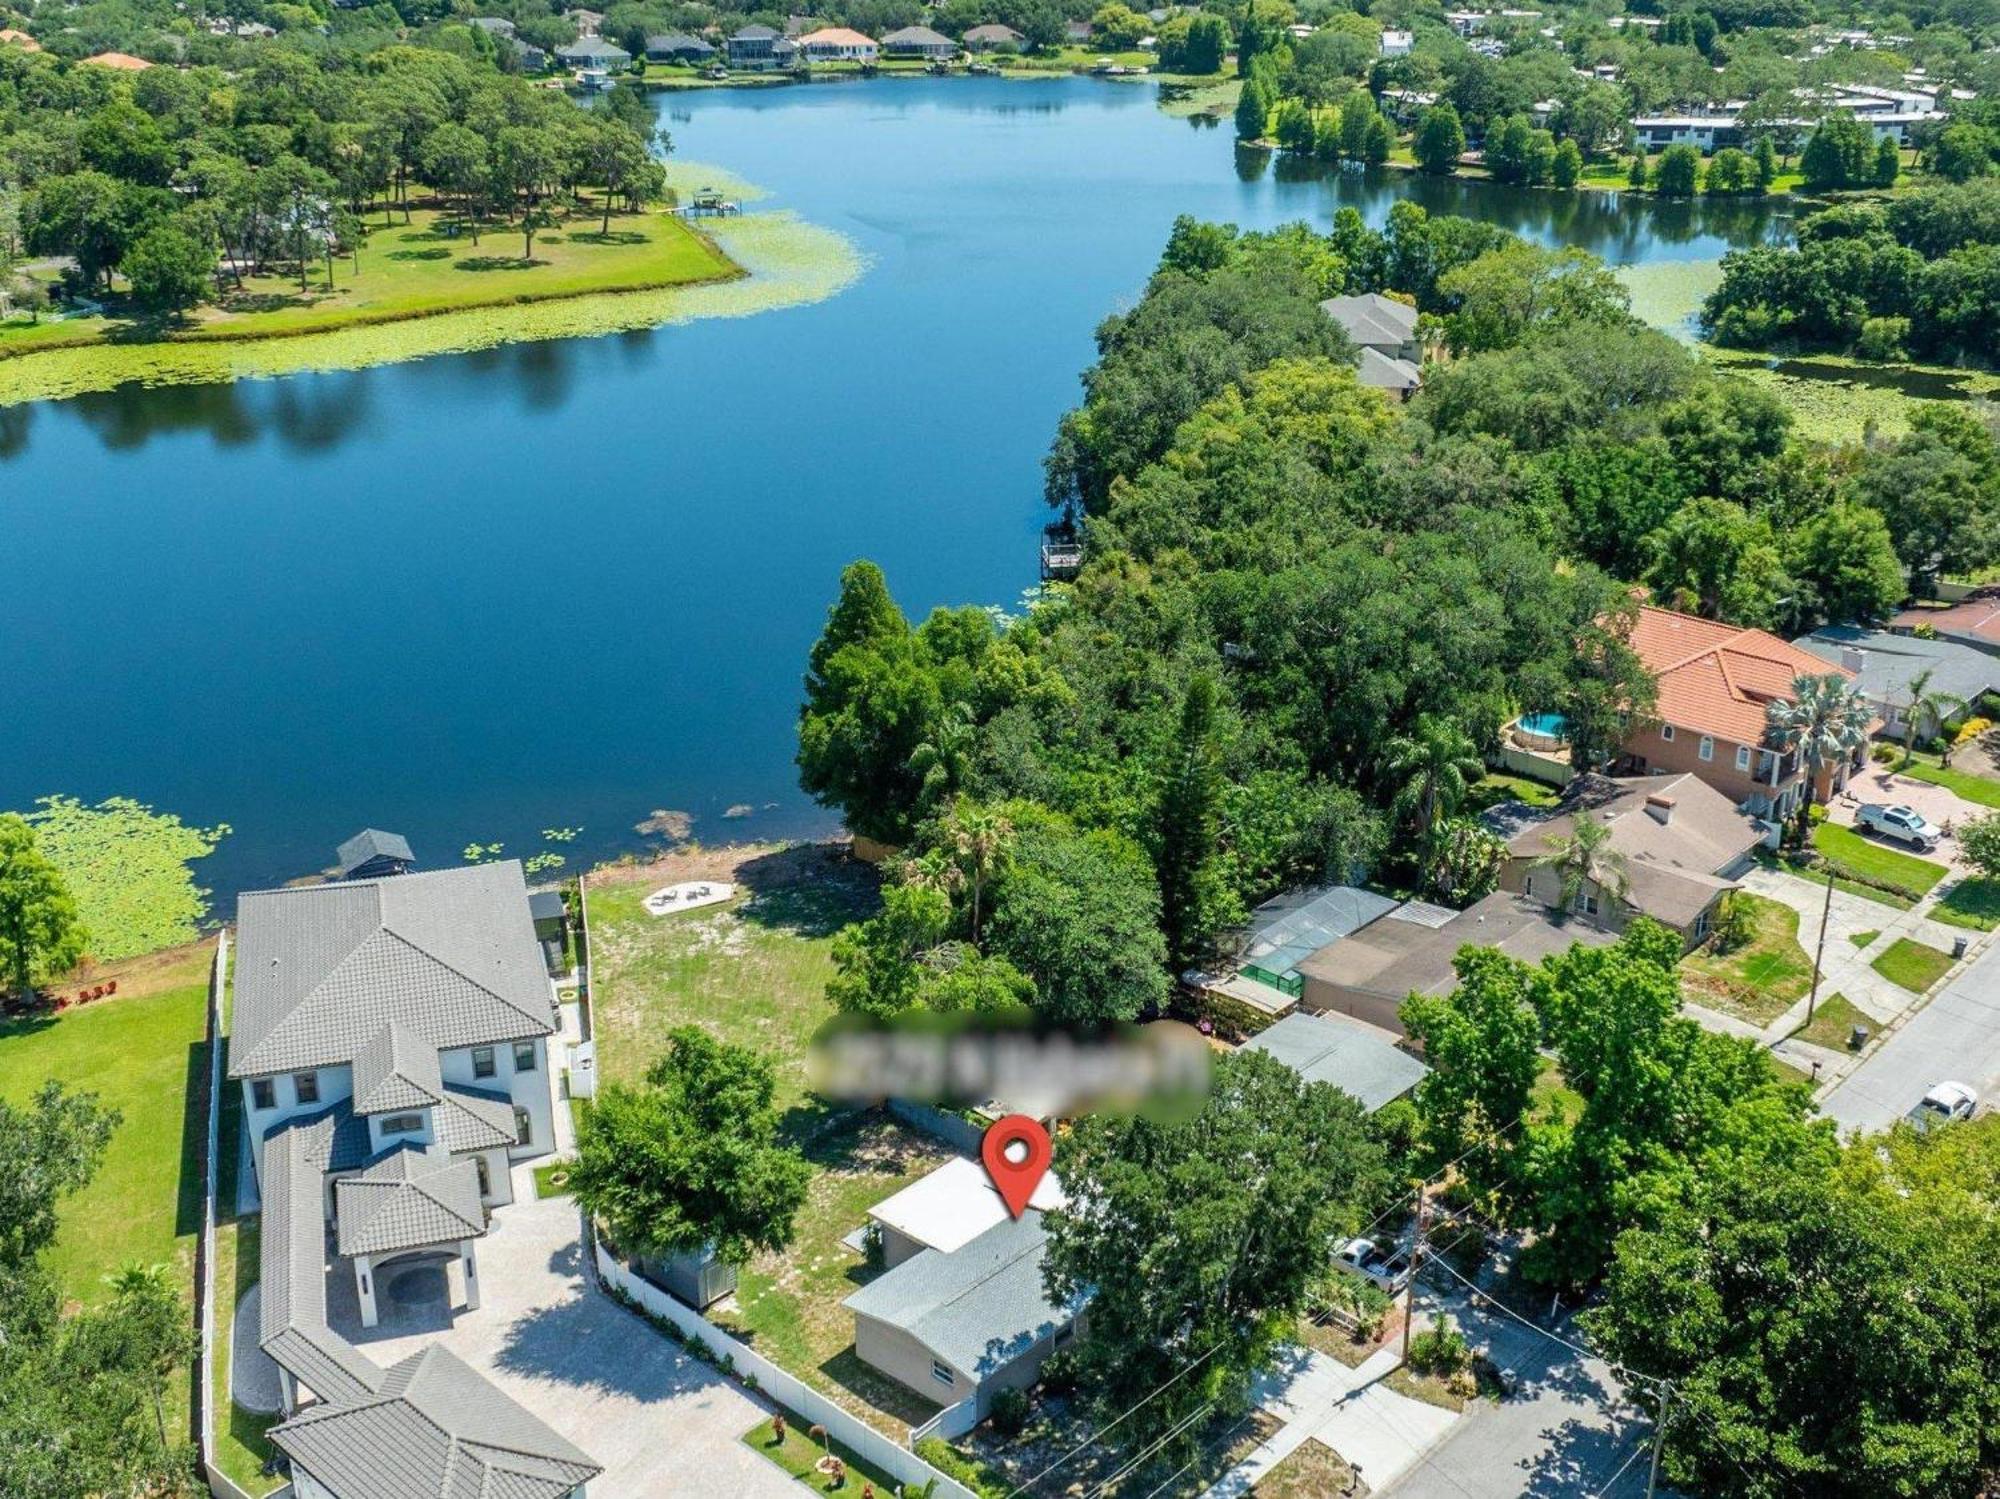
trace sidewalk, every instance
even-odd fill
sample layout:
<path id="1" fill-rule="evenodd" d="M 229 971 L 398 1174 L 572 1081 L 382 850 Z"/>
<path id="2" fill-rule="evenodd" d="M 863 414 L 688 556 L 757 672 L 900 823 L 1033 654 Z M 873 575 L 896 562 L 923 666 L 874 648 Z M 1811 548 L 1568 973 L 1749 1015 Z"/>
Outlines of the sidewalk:
<path id="1" fill-rule="evenodd" d="M 1381 1382 L 1401 1362 L 1397 1347 L 1386 1347 L 1353 1369 L 1322 1352 L 1300 1349 L 1253 1385 L 1252 1402 L 1286 1421 L 1282 1428 L 1207 1490 L 1202 1499 L 1235 1499 L 1250 1492 L 1265 1474 L 1309 1440 L 1318 1440 L 1340 1454 L 1376 1492 L 1419 1461 L 1458 1419 L 1457 1413 L 1396 1393 Z"/>

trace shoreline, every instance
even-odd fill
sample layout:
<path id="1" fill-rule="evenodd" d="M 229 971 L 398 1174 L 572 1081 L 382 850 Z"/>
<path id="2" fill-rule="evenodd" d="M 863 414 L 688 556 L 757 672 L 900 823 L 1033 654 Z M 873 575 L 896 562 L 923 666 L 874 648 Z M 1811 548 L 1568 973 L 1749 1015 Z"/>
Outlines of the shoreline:
<path id="1" fill-rule="evenodd" d="M 783 211 L 765 211 L 714 221 L 702 231 L 735 268 L 728 276 L 631 288 L 589 288 L 458 307 L 413 310 L 324 329 L 268 330 L 259 335 L 118 342 L 101 339 L 27 349 L 0 361 L 0 407 L 100 393 L 128 384 L 151 386 L 199 384 L 353 370 L 516 343 L 596 336 L 710 318 L 746 316 L 827 299 L 857 281 L 868 263 L 857 246 L 844 236 Z"/>

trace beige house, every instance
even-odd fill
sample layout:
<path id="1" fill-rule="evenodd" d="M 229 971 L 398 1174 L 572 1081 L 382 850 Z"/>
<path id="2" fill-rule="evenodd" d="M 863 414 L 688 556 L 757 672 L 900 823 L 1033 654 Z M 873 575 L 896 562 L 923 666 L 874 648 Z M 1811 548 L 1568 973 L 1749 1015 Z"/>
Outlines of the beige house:
<path id="1" fill-rule="evenodd" d="M 1706 937 L 1720 899 L 1736 886 L 1756 847 L 1770 839 L 1775 829 L 1738 809 L 1729 796 L 1689 772 L 1674 776 L 1622 778 L 1586 775 L 1574 781 L 1554 808 L 1536 808 L 1513 802 L 1490 810 L 1484 821 L 1508 843 L 1508 858 L 1500 877 L 1501 890 L 1524 894 L 1555 910 L 1563 907 L 1561 872 L 1540 862 L 1574 836 L 1581 821 L 1592 820 L 1607 828 L 1606 857 L 1623 877 L 1604 882 L 1585 881 L 1577 894 L 1574 912 L 1613 931 L 1622 931 L 1636 915 L 1644 915 L 1680 932 L 1690 947 Z"/>
<path id="2" fill-rule="evenodd" d="M 1032 1385 L 1045 1358 L 1074 1337 L 1082 1319 L 1082 1303 L 1065 1307 L 1049 1300 L 1042 1283 L 1043 1211 L 1063 1205 L 1060 1183 L 1047 1174 L 1020 1219 L 1011 1217 L 978 1164 L 959 1157 L 869 1211 L 881 1235 L 887 1271 L 843 1302 L 855 1315 L 855 1352 L 860 1359 L 916 1393 L 944 1407 L 970 1400 L 981 1419 L 998 1391 Z"/>

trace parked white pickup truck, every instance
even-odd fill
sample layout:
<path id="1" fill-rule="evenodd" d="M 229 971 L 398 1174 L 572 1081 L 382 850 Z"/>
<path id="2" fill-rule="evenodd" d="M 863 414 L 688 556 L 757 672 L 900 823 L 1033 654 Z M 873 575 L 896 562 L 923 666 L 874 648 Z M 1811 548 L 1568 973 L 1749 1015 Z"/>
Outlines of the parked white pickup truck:
<path id="1" fill-rule="evenodd" d="M 1856 825 L 1885 838 L 1904 843 L 1925 852 L 1931 852 L 1943 837 L 1943 831 L 1912 808 L 1900 805 L 1864 804 L 1857 809 Z"/>

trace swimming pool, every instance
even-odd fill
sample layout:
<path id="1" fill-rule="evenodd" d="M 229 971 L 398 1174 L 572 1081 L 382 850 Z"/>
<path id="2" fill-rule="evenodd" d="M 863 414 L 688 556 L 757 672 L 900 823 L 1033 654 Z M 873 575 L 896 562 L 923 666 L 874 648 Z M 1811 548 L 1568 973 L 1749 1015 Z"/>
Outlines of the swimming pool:
<path id="1" fill-rule="evenodd" d="M 1518 727 L 1524 734 L 1558 740 L 1566 739 L 1567 723 L 1565 716 L 1559 713 L 1547 712 L 1522 717 L 1518 722 Z"/>

